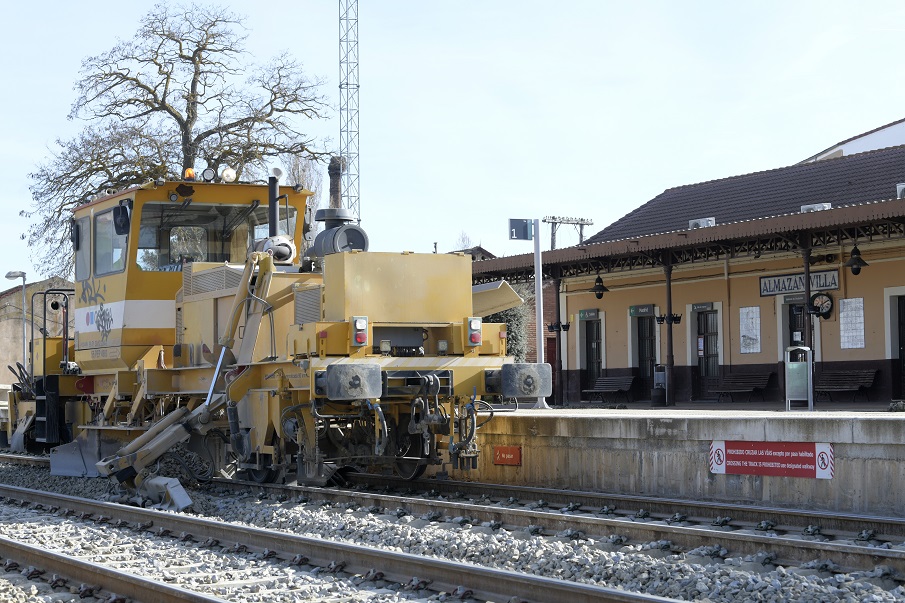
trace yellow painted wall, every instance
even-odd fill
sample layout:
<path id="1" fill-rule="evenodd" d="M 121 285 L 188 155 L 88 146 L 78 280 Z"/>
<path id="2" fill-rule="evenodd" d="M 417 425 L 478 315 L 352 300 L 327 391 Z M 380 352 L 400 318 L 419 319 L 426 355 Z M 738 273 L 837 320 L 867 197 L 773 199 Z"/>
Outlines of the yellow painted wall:
<path id="1" fill-rule="evenodd" d="M 690 311 L 692 304 L 711 302 L 722 311 L 721 329 L 722 365 L 772 364 L 783 360 L 780 345 L 785 349 L 788 327 L 781 322 L 787 319 L 788 307 L 777 303 L 777 296 L 760 296 L 761 277 L 803 273 L 802 259 L 797 253 L 774 258 L 721 261 L 674 267 L 672 275 L 672 295 L 673 313 L 682 314 L 682 323 L 673 327 L 675 365 L 680 366 L 696 365 L 696 318 Z M 869 265 L 856 277 L 843 265 L 848 253 L 835 253 L 831 262 L 825 260 L 826 252 L 814 254 L 819 260 L 810 267 L 812 272 L 837 271 L 839 288 L 827 291 L 835 301 L 831 316 L 816 321 L 814 342 L 816 359 L 824 362 L 881 360 L 886 357 L 888 312 L 883 288 L 905 286 L 905 247 L 898 244 L 872 248 L 862 244 L 861 250 Z M 605 369 L 623 369 L 633 366 L 629 352 L 634 345 L 628 307 L 635 305 L 654 304 L 656 314 L 666 314 L 665 278 L 662 268 L 621 273 L 600 274 L 609 290 L 599 301 L 590 292 L 595 276 L 563 281 L 565 313 L 572 327 L 565 336 L 569 370 L 584 368 L 577 358 L 583 355 L 584 324 L 579 319 L 579 311 L 597 309 L 604 322 Z M 842 349 L 840 334 L 840 305 L 845 298 L 864 298 L 864 348 Z M 740 311 L 742 307 L 758 307 L 760 312 L 760 353 L 741 353 Z M 666 362 L 666 324 L 658 325 L 660 363 Z"/>

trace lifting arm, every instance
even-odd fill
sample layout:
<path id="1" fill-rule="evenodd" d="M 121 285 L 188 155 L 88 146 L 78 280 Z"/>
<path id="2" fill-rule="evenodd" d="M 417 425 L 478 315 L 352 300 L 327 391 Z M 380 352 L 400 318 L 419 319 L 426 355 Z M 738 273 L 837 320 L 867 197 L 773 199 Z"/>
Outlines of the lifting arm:
<path id="1" fill-rule="evenodd" d="M 254 322 L 254 326 L 246 324 L 245 334 L 240 345 L 240 365 L 250 363 L 262 315 L 270 306 L 265 302 L 274 267 L 272 258 L 268 253 L 253 252 L 249 256 L 235 297 L 226 331 L 218 340 L 223 349 L 217 366 L 211 378 L 211 386 L 206 401 L 191 411 L 185 406 L 180 407 L 167 415 L 148 429 L 143 435 L 121 448 L 115 453 L 97 462 L 96 467 L 100 475 L 116 477 L 119 482 L 133 489 L 140 490 L 146 475 L 143 471 L 173 447 L 188 440 L 192 433 L 205 434 L 211 428 L 211 414 L 225 406 L 228 398 L 241 397 L 248 387 L 230 388 L 231 381 L 227 379 L 225 391 L 215 392 L 216 385 L 226 352 L 235 346 L 241 311 L 246 303 L 252 302 L 252 311 L 247 318 L 247 322 Z M 179 496 L 170 496 L 175 500 L 190 501 L 183 491 Z M 253 288 L 251 282 L 257 266 L 257 279 Z M 243 371 L 237 371 L 236 376 L 242 375 Z M 173 490 L 172 484 L 166 489 Z"/>

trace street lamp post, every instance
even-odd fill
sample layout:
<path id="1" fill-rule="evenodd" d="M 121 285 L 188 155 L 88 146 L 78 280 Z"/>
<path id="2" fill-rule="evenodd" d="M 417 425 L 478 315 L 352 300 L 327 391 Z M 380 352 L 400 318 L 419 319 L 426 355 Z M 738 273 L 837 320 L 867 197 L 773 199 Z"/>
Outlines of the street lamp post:
<path id="1" fill-rule="evenodd" d="M 22 362 L 26 372 L 28 371 L 27 346 L 27 333 L 26 294 L 26 286 L 25 281 L 26 273 L 23 271 L 10 271 L 5 275 L 8 280 L 22 279 L 22 313 L 23 351 Z"/>

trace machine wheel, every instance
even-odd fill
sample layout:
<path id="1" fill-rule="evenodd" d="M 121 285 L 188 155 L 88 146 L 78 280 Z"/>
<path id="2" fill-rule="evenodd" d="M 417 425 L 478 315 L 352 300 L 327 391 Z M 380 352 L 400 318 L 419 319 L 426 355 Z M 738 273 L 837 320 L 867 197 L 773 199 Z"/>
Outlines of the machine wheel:
<path id="1" fill-rule="evenodd" d="M 413 480 L 423 475 L 426 469 L 426 464 L 418 460 L 426 457 L 427 453 L 424 448 L 424 440 L 420 434 L 410 434 L 406 431 L 400 429 L 397 434 L 396 447 L 396 460 L 394 466 L 396 473 L 402 478 L 408 480 Z"/>
<path id="2" fill-rule="evenodd" d="M 260 484 L 273 483 L 277 476 L 277 471 L 268 467 L 260 469 L 247 469 L 246 471 L 250 480 Z M 263 465 L 268 466 L 273 464 L 272 456 L 268 454 L 259 455 Z"/>
<path id="3" fill-rule="evenodd" d="M 252 481 L 263 484 L 268 483 L 274 483 L 279 475 L 279 471 L 271 468 L 275 461 L 279 461 L 279 453 L 281 450 L 279 438 L 274 434 L 271 443 L 274 451 L 278 453 L 277 457 L 270 454 L 257 454 L 261 464 L 265 467 L 261 469 L 247 469 L 247 474 Z"/>

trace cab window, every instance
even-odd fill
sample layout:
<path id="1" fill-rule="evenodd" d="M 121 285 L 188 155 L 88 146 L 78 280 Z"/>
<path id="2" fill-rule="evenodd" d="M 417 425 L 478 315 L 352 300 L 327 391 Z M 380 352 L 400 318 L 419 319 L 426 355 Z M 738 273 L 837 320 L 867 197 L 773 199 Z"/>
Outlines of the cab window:
<path id="1" fill-rule="evenodd" d="M 143 271 L 182 271 L 185 265 L 192 262 L 216 262 L 243 263 L 253 239 L 268 236 L 267 208 L 256 201 L 249 204 L 218 204 L 149 202 L 142 205 L 140 218 L 137 263 Z M 293 236 L 296 223 L 296 211 L 294 207 L 281 206 L 279 213 L 279 231 Z"/>
<path id="2" fill-rule="evenodd" d="M 128 242 L 128 235 L 117 235 L 114 230 L 113 211 L 111 210 L 98 214 L 95 218 L 94 237 L 94 275 L 99 276 L 123 271 L 125 265 Z"/>
<path id="3" fill-rule="evenodd" d="M 74 221 L 73 241 L 75 248 L 75 277 L 77 281 L 81 281 L 90 277 L 90 222 L 88 216 Z"/>

